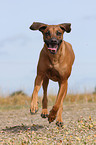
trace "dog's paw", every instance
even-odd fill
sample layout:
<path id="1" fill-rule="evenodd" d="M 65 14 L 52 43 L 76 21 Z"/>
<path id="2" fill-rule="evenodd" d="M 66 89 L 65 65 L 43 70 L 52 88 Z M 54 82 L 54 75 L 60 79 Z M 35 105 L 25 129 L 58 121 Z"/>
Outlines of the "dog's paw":
<path id="1" fill-rule="evenodd" d="M 41 117 L 44 118 L 48 118 L 48 110 L 46 109 L 42 109 Z"/>
<path id="2" fill-rule="evenodd" d="M 31 111 L 31 108 L 30 111 L 31 115 L 33 115 L 38 112 L 38 108 L 37 111 L 35 108 L 35 111 Z"/>
<path id="3" fill-rule="evenodd" d="M 49 123 L 53 122 L 56 118 L 57 112 L 57 110 L 56 112 L 53 108 L 50 112 L 50 113 L 48 117 L 48 119 Z"/>
<path id="4" fill-rule="evenodd" d="M 63 126 L 63 122 L 61 122 L 57 121 L 56 124 L 58 127 L 62 127 Z"/>
<path id="5" fill-rule="evenodd" d="M 33 102 L 31 102 L 30 112 L 32 115 L 36 113 L 37 113 L 38 109 L 38 104 Z"/>

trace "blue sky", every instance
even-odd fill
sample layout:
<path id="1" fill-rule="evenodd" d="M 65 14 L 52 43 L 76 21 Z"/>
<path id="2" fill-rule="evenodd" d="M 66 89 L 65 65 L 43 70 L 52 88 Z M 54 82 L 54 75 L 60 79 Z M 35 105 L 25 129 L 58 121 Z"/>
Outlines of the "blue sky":
<path id="1" fill-rule="evenodd" d="M 29 26 L 35 21 L 41 22 L 49 24 L 59 24 L 65 22 L 70 22 L 72 25 L 72 30 L 70 34 L 64 33 L 64 39 L 72 44 L 75 54 L 76 58 L 74 63 L 71 77 L 69 79 L 69 83 L 68 92 L 75 93 L 92 92 L 96 85 L 96 27 L 95 29 L 96 23 L 96 0 L 79 0 L 81 1 L 73 0 L 67 0 L 69 1 L 62 0 L 56 1 L 58 0 L 50 0 L 46 1 L 42 0 L 40 1 L 35 0 L 35 1 L 31 0 L 25 1 L 27 0 L 15 0 L 17 1 L 9 0 L 4 0 L 0 2 L 0 94 L 7 94 L 12 92 L 18 90 L 22 89 L 31 96 L 32 90 L 33 92 L 34 81 L 36 74 L 36 69 L 40 51 L 43 46 L 43 39 L 42 34 L 38 31 L 33 31 L 29 30 Z M 49 94 L 53 93 L 57 93 L 58 89 L 58 84 L 50 81 L 49 88 Z M 41 93 L 42 89 L 40 92 Z"/>

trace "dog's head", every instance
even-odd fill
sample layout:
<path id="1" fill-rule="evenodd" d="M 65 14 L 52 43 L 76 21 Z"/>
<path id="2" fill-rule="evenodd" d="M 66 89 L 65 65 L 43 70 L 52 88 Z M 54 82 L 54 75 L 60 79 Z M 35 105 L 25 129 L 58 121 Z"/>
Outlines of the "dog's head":
<path id="1" fill-rule="evenodd" d="M 44 41 L 47 46 L 49 51 L 53 54 L 56 54 L 58 50 L 63 39 L 63 33 L 66 31 L 68 34 L 71 30 L 71 27 L 70 29 L 71 24 L 69 23 L 64 23 L 57 25 L 48 25 L 43 23 L 35 22 L 30 26 L 31 31 L 32 30 L 38 30 L 42 32 Z"/>

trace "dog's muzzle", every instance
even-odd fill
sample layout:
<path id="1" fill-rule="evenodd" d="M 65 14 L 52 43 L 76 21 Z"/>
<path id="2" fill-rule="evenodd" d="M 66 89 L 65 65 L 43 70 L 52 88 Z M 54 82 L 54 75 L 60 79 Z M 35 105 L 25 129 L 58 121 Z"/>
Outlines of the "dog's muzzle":
<path id="1" fill-rule="evenodd" d="M 62 41 L 63 40 L 58 40 L 54 38 L 50 39 L 52 40 L 45 40 L 46 46 L 47 44 L 48 50 L 49 50 L 51 54 L 56 54 Z"/>

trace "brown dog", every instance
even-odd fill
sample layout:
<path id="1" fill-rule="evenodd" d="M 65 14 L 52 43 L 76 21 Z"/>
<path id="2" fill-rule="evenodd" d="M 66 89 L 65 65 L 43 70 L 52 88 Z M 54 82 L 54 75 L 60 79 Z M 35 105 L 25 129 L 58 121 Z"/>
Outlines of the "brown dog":
<path id="1" fill-rule="evenodd" d="M 63 38 L 63 33 L 66 31 L 68 34 L 71 30 L 71 27 L 70 29 L 71 24 L 69 23 L 65 23 L 57 25 L 49 25 L 37 22 L 34 22 L 30 27 L 31 30 L 38 30 L 42 32 L 44 41 L 45 43 L 43 48 L 41 51 L 38 64 L 37 71 L 37 77 L 36 75 L 34 90 L 32 95 L 31 106 L 30 111 L 32 115 L 38 111 L 38 92 L 42 84 L 43 88 L 43 92 L 42 109 L 41 117 L 44 118 L 48 117 L 48 119 L 49 123 L 53 122 L 57 116 L 57 122 L 55 123 L 59 126 L 61 126 L 63 125 L 62 116 L 63 105 L 63 101 L 66 95 L 67 91 L 67 85 L 68 81 L 67 81 L 71 73 L 71 71 L 75 56 L 70 43 L 64 41 Z M 58 81 L 59 85 L 59 90 L 55 104 L 49 114 L 48 116 L 47 103 L 47 87 L 50 79 L 54 81 Z"/>

